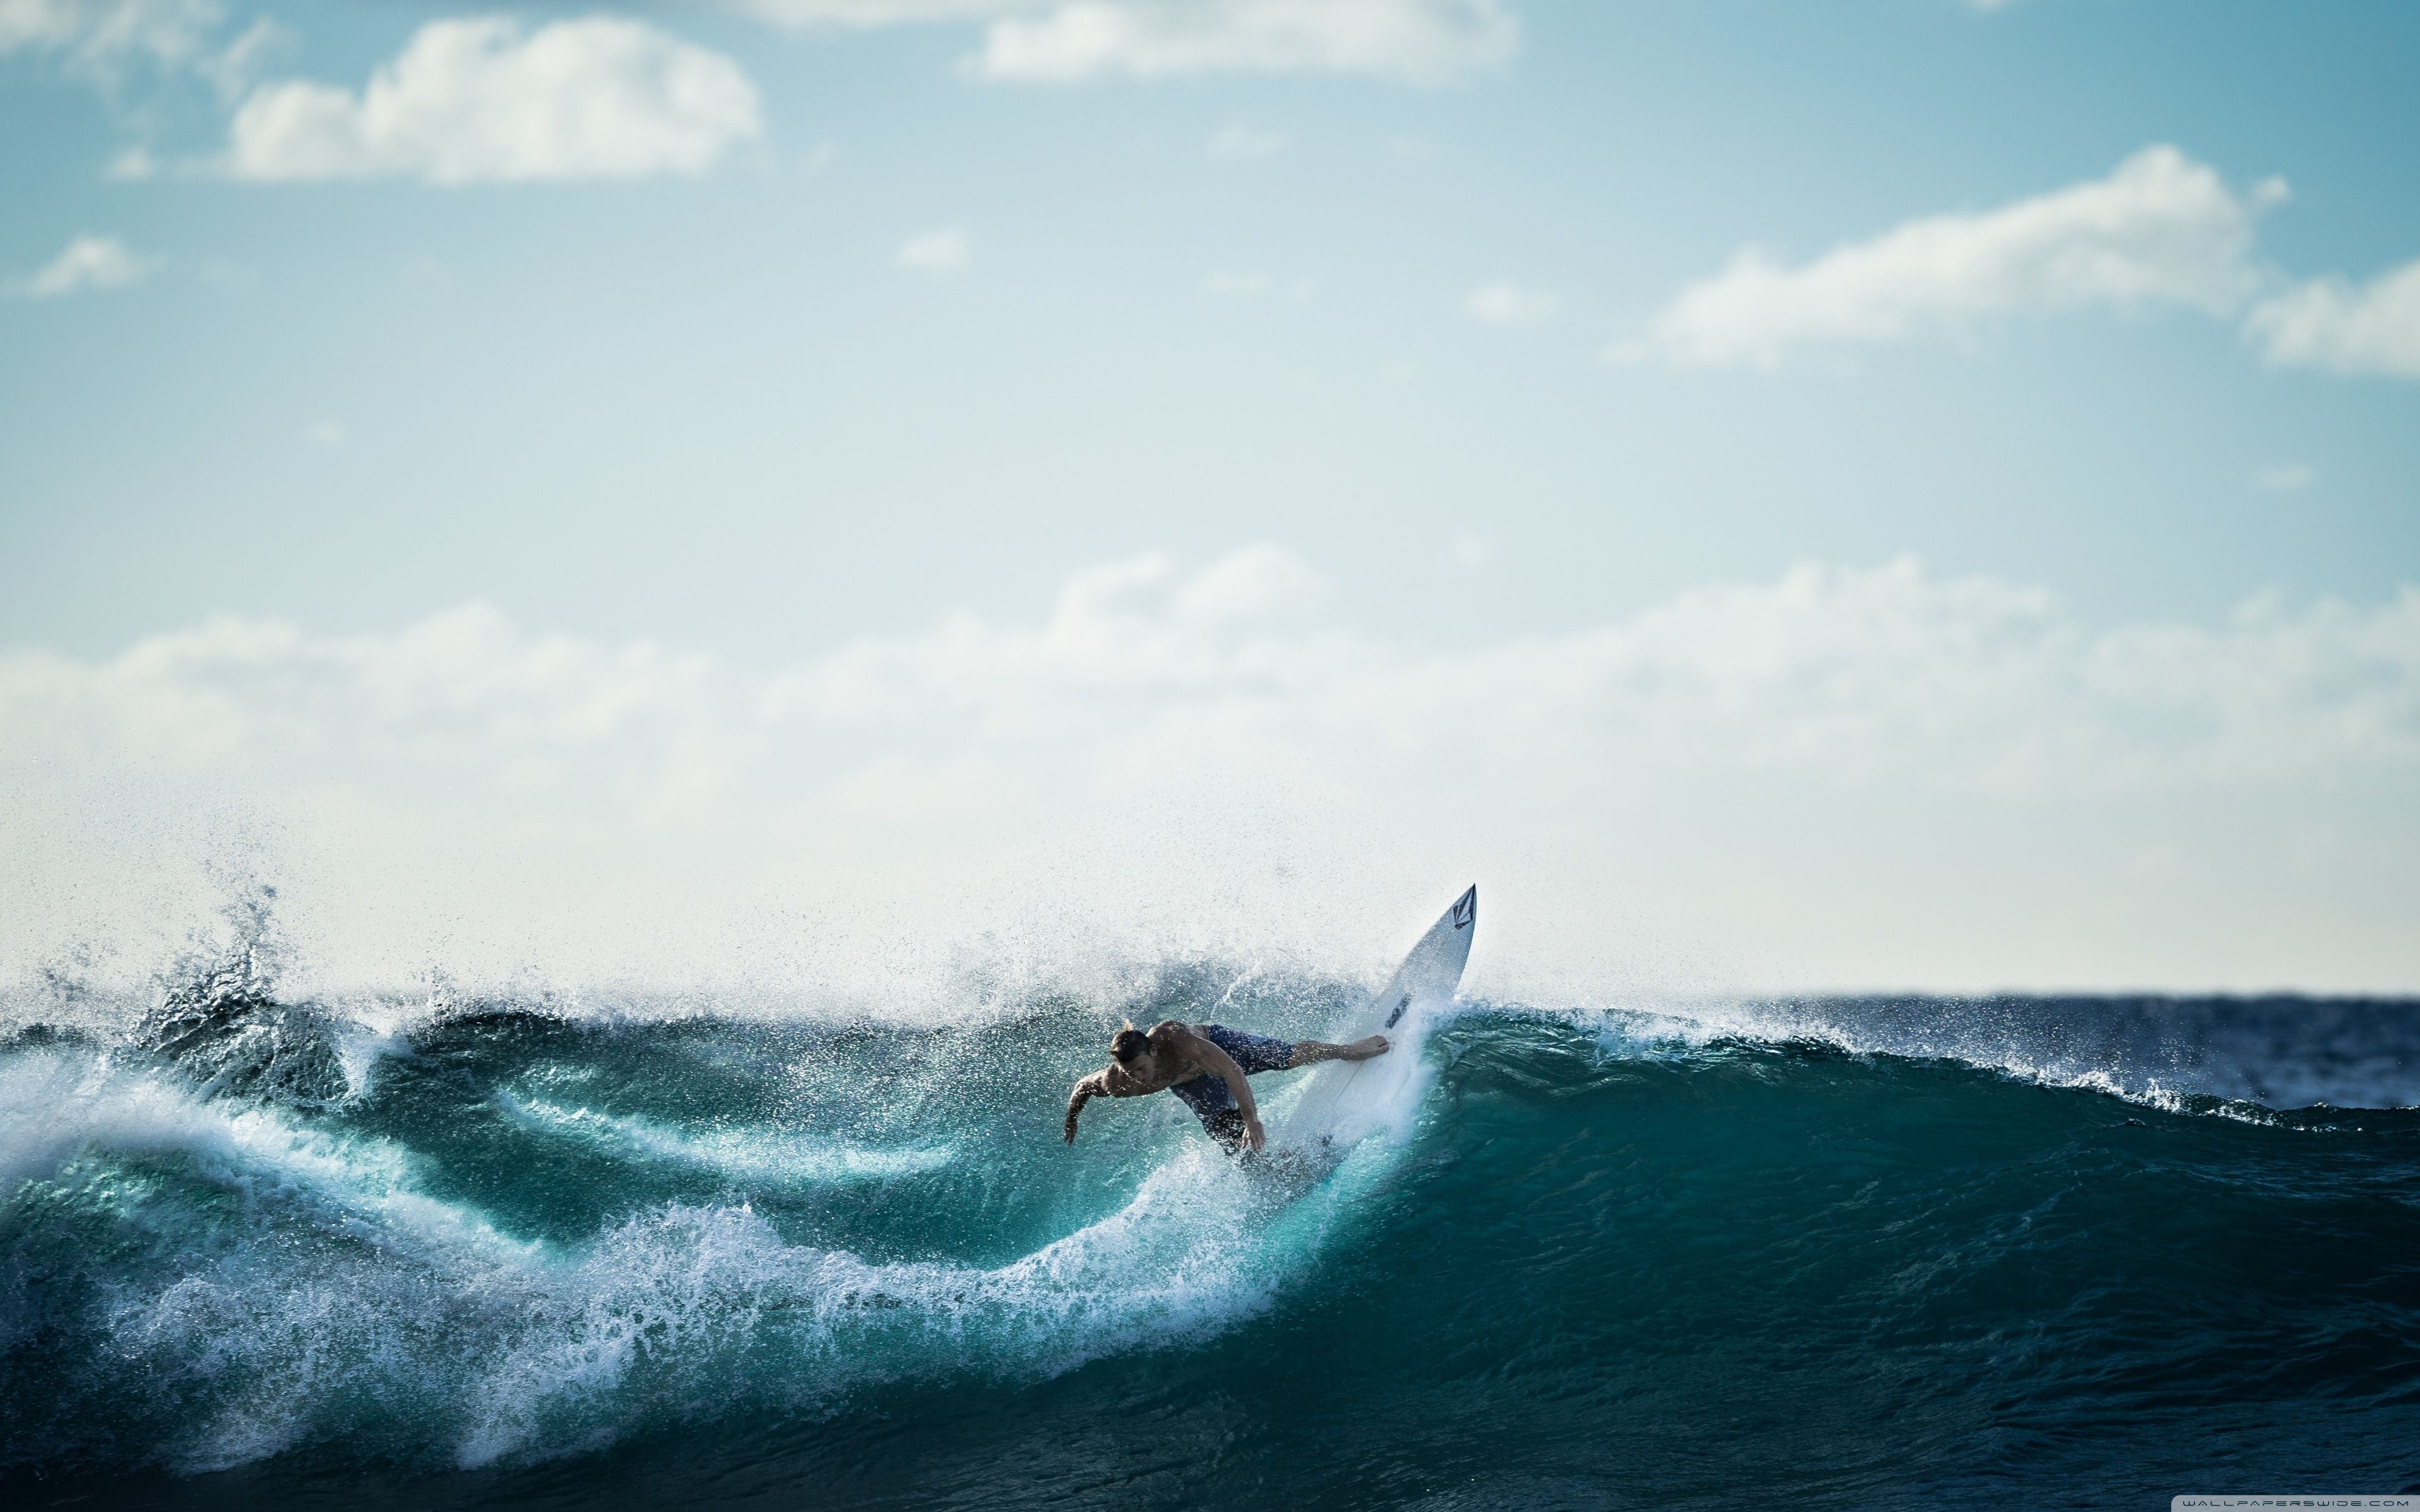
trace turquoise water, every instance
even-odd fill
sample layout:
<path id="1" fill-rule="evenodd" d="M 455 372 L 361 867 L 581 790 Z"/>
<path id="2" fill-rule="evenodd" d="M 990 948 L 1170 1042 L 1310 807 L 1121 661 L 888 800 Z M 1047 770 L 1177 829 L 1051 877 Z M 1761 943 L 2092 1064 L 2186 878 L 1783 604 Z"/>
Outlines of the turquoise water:
<path id="1" fill-rule="evenodd" d="M 2156 1505 L 2179 1491 L 2420 1489 L 2420 1008 L 2405 1003 L 2061 999 L 1707 1005 L 1658 1011 L 1477 1003 L 1431 1036 L 1417 1118 L 1311 1184 L 1230 1163 L 1171 1098 L 1093 1104 L 1074 1149 L 1056 1136 L 1065 1092 L 1121 1017 L 1176 1011 L 1297 1036 L 1345 1016 L 1353 983 L 1261 979 L 1240 987 L 1196 964 L 1109 1001 L 1043 995 L 959 1027 L 731 1017 L 707 1000 L 566 1011 L 495 999 L 380 1016 L 287 1000 L 231 967 L 123 1031 L 19 1030 L 0 1054 L 0 1472 L 13 1501 L 256 1504 L 1202 1505 L 1731 1506 L 1766 1496 L 1819 1507 Z"/>

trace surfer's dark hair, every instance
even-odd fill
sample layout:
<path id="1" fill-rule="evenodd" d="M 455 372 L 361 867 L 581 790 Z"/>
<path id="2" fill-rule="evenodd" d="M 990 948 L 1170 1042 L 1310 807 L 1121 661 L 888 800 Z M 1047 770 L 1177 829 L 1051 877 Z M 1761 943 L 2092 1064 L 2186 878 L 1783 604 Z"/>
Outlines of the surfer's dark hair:
<path id="1" fill-rule="evenodd" d="M 1140 1056 L 1149 1047 L 1149 1036 L 1128 1024 L 1112 1037 L 1110 1048 L 1112 1057 L 1121 1063 L 1129 1062 Z"/>

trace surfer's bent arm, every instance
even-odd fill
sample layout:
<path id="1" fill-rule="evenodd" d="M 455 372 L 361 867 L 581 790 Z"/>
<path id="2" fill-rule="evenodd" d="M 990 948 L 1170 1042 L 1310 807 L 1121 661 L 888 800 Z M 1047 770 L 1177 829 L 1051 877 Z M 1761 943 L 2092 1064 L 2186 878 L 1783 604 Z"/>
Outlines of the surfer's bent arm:
<path id="1" fill-rule="evenodd" d="M 1072 1145 L 1076 1137 L 1079 1115 L 1086 1103 L 1095 1095 L 1108 1095 L 1105 1071 L 1094 1073 L 1078 1081 L 1073 1088 L 1065 1115 L 1064 1140 Z"/>

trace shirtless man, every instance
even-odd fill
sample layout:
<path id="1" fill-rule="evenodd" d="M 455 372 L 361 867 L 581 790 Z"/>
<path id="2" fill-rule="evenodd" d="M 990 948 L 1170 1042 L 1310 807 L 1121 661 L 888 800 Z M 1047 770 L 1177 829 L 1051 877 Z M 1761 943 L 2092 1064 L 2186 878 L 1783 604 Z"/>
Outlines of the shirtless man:
<path id="1" fill-rule="evenodd" d="M 1195 1026 L 1166 1020 L 1146 1033 L 1128 1025 L 1111 1038 L 1111 1065 L 1076 1083 L 1065 1114 L 1064 1137 L 1072 1145 L 1082 1107 L 1094 1096 L 1126 1098 L 1170 1090 L 1192 1108 L 1209 1134 L 1232 1153 L 1264 1149 L 1264 1137 L 1248 1078 L 1256 1072 L 1292 1069 L 1328 1060 L 1362 1060 L 1387 1052 L 1389 1043 L 1382 1035 L 1372 1035 L 1348 1046 L 1313 1041 L 1289 1042 L 1207 1024 Z"/>

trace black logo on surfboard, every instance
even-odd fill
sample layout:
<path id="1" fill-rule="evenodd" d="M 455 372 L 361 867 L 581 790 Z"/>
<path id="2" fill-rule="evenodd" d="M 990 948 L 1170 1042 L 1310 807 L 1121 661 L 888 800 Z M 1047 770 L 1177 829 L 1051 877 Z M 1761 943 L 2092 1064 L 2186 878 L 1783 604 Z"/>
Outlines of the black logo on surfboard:
<path id="1" fill-rule="evenodd" d="M 1383 1028 L 1392 1028 L 1401 1020 L 1411 1000 L 1410 995 L 1406 994 L 1399 1002 L 1385 1022 Z"/>
<path id="2" fill-rule="evenodd" d="M 1475 916 L 1476 887 L 1472 887 L 1453 905 L 1451 916 L 1453 926 L 1457 931 L 1466 927 L 1471 923 Z"/>

